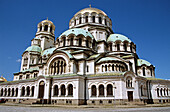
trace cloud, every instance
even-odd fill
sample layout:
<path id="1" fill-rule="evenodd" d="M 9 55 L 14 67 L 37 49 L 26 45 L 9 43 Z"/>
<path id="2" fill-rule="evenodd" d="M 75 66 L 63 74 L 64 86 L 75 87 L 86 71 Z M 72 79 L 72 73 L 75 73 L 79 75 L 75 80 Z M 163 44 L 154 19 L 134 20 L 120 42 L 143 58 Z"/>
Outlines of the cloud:
<path id="1" fill-rule="evenodd" d="M 17 59 L 16 62 L 21 62 L 21 59 Z"/>

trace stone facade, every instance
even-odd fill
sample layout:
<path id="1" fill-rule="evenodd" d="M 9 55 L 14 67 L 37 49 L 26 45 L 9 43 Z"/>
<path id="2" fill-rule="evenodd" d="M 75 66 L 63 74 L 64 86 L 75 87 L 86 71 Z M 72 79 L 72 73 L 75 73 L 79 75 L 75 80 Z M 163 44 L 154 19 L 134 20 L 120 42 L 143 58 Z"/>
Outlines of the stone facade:
<path id="1" fill-rule="evenodd" d="M 69 29 L 61 34 L 56 40 L 54 34 L 55 26 L 50 20 L 44 20 L 38 24 L 37 32 L 35 38 L 31 42 L 31 46 L 25 50 L 22 56 L 21 68 L 20 72 L 14 73 L 14 77 L 13 81 L 0 83 L 0 98 L 4 98 L 11 102 L 24 103 L 41 103 L 64 104 L 72 104 L 76 105 L 87 104 L 91 105 L 106 104 L 125 104 L 129 102 L 136 103 L 141 103 L 145 102 L 150 103 L 164 103 L 170 101 L 170 81 L 155 78 L 155 67 L 147 61 L 139 58 L 136 52 L 136 45 L 127 37 L 123 35 L 114 33 L 112 29 L 112 21 L 107 15 L 107 14 L 100 10 L 95 8 L 85 8 L 75 14 L 69 23 Z"/>

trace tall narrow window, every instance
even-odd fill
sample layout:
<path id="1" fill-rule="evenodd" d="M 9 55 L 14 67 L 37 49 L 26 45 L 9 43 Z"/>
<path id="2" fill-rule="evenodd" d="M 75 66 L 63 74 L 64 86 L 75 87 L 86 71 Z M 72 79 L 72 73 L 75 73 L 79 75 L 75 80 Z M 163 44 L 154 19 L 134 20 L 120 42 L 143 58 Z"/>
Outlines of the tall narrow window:
<path id="1" fill-rule="evenodd" d="M 3 96 L 3 87 L 1 90 L 1 96 Z"/>
<path id="2" fill-rule="evenodd" d="M 105 25 L 107 25 L 107 22 L 105 18 Z"/>
<path id="3" fill-rule="evenodd" d="M 169 96 L 168 90 L 169 91 L 167 88 L 167 96 Z"/>
<path id="4" fill-rule="evenodd" d="M 50 28 L 50 32 L 52 33 L 52 25 Z"/>
<path id="5" fill-rule="evenodd" d="M 44 27 L 44 31 L 48 31 L 48 25 L 45 25 Z"/>
<path id="6" fill-rule="evenodd" d="M 74 25 L 76 25 L 76 18 L 74 21 Z"/>
<path id="7" fill-rule="evenodd" d="M 152 69 L 152 68 L 150 68 L 150 73 L 152 77 L 152 72 L 153 74 Z"/>
<path id="8" fill-rule="evenodd" d="M 68 95 L 73 96 L 73 86 L 74 85 L 70 84 L 68 86 Z"/>
<path id="9" fill-rule="evenodd" d="M 110 51 L 112 51 L 112 42 L 110 45 Z"/>
<path id="10" fill-rule="evenodd" d="M 110 84 L 108 84 L 107 87 L 107 95 L 109 96 L 113 96 L 113 86 Z"/>
<path id="11" fill-rule="evenodd" d="M 84 17 L 86 18 L 85 21 L 87 24 L 88 22 L 88 16 Z"/>
<path id="12" fill-rule="evenodd" d="M 99 23 L 102 24 L 102 19 L 103 18 L 99 17 Z"/>
<path id="13" fill-rule="evenodd" d="M 33 85 L 31 89 L 32 93 L 31 95 L 33 98 L 34 94 L 34 87 Z"/>
<path id="14" fill-rule="evenodd" d="M 11 91 L 9 87 L 8 89 L 8 96 L 10 96 L 10 91 Z"/>
<path id="15" fill-rule="evenodd" d="M 21 96 L 24 96 L 25 94 L 25 87 L 22 87 Z"/>
<path id="16" fill-rule="evenodd" d="M 117 51 L 120 51 L 120 44 L 118 42 L 117 47 Z"/>
<path id="17" fill-rule="evenodd" d="M 89 72 L 89 66 L 87 64 L 87 72 Z"/>
<path id="18" fill-rule="evenodd" d="M 79 44 L 77 45 L 82 46 L 82 40 L 83 39 L 79 38 Z"/>
<path id="19" fill-rule="evenodd" d="M 104 72 L 104 65 L 102 65 L 102 72 Z"/>
<path id="20" fill-rule="evenodd" d="M 65 46 L 66 40 L 65 36 L 64 38 L 63 36 L 63 46 Z"/>
<path id="21" fill-rule="evenodd" d="M 70 43 L 71 46 L 73 46 L 73 38 L 71 38 Z"/>
<path id="22" fill-rule="evenodd" d="M 94 84 L 91 88 L 92 94 L 90 95 L 95 96 L 96 96 L 97 92 L 96 94 L 96 86 Z"/>
<path id="23" fill-rule="evenodd" d="M 66 93 L 65 85 L 62 85 L 61 88 L 61 95 L 65 95 Z"/>
<path id="24" fill-rule="evenodd" d="M 114 71 L 114 63 L 112 66 L 112 71 Z"/>
<path id="25" fill-rule="evenodd" d="M 104 96 L 104 87 L 105 86 L 101 85 L 99 87 L 99 96 Z"/>
<path id="26" fill-rule="evenodd" d="M 107 65 L 105 65 L 105 71 L 107 71 Z"/>
<path id="27" fill-rule="evenodd" d="M 86 47 L 89 47 L 89 42 L 90 41 L 86 40 Z"/>
<path id="28" fill-rule="evenodd" d="M 159 98 L 159 88 L 157 88 L 157 95 Z"/>
<path id="29" fill-rule="evenodd" d="M 141 84 L 141 96 L 143 96 L 143 86 Z"/>
<path id="30" fill-rule="evenodd" d="M 31 95 L 30 94 L 30 87 L 28 85 L 27 90 L 27 96 Z"/>
<path id="31" fill-rule="evenodd" d="M 79 20 L 79 24 L 83 23 L 81 21 L 82 18 L 80 16 Z"/>
<path id="32" fill-rule="evenodd" d="M 15 95 L 17 98 L 18 94 L 18 88 L 16 88 L 16 93 Z"/>
<path id="33" fill-rule="evenodd" d="M 42 26 L 40 26 L 40 31 L 42 31 Z"/>
<path id="34" fill-rule="evenodd" d="M 93 23 L 95 23 L 95 16 L 92 17 Z"/>
<path id="35" fill-rule="evenodd" d="M 56 84 L 54 87 L 54 96 L 58 96 L 58 86 Z"/>
<path id="36" fill-rule="evenodd" d="M 145 73 L 145 67 L 143 67 L 143 76 L 147 75 Z"/>
<path id="37" fill-rule="evenodd" d="M 162 96 L 162 87 L 160 90 L 160 96 Z"/>
<path id="38" fill-rule="evenodd" d="M 128 44 L 124 43 L 124 51 L 127 51 L 127 45 Z"/>

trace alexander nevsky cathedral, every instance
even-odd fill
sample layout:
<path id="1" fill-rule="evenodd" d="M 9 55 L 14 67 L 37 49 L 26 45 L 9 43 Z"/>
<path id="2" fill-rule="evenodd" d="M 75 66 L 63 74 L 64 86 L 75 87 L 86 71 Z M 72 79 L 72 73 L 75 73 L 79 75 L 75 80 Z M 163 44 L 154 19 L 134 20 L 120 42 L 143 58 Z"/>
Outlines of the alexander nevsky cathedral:
<path id="1" fill-rule="evenodd" d="M 14 80 L 0 83 L 0 98 L 4 98 L 7 102 L 16 103 L 34 104 L 39 103 L 59 105 L 64 104 L 83 105 L 81 104 L 94 105 L 122 104 L 135 103 L 166 103 L 170 102 L 170 81 L 161 79 L 155 78 L 155 66 L 146 60 L 140 59 L 137 53 L 135 43 L 131 41 L 128 37 L 121 34 L 115 34 L 112 29 L 112 22 L 108 15 L 100 9 L 90 7 L 81 10 L 76 13 L 69 22 L 69 29 L 63 32 L 59 37 L 55 37 L 54 30 L 55 32 L 55 26 L 51 20 L 44 20 L 39 23 L 38 22 L 36 35 L 31 41 L 31 45 L 23 52 L 21 66 L 20 72 L 14 73 Z"/>

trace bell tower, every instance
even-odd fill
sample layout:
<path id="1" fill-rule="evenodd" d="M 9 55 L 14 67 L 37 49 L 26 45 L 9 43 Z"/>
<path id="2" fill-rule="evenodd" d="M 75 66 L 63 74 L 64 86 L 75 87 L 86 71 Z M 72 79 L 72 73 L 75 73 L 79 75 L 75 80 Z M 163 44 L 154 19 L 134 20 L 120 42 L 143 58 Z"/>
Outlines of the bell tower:
<path id="1" fill-rule="evenodd" d="M 36 38 L 39 38 L 41 40 L 40 45 L 40 46 L 42 49 L 42 50 L 52 47 L 54 47 L 55 35 L 54 36 L 55 27 L 52 21 L 48 20 L 48 18 L 45 20 L 41 21 L 38 25 L 37 33 L 36 34 Z"/>

